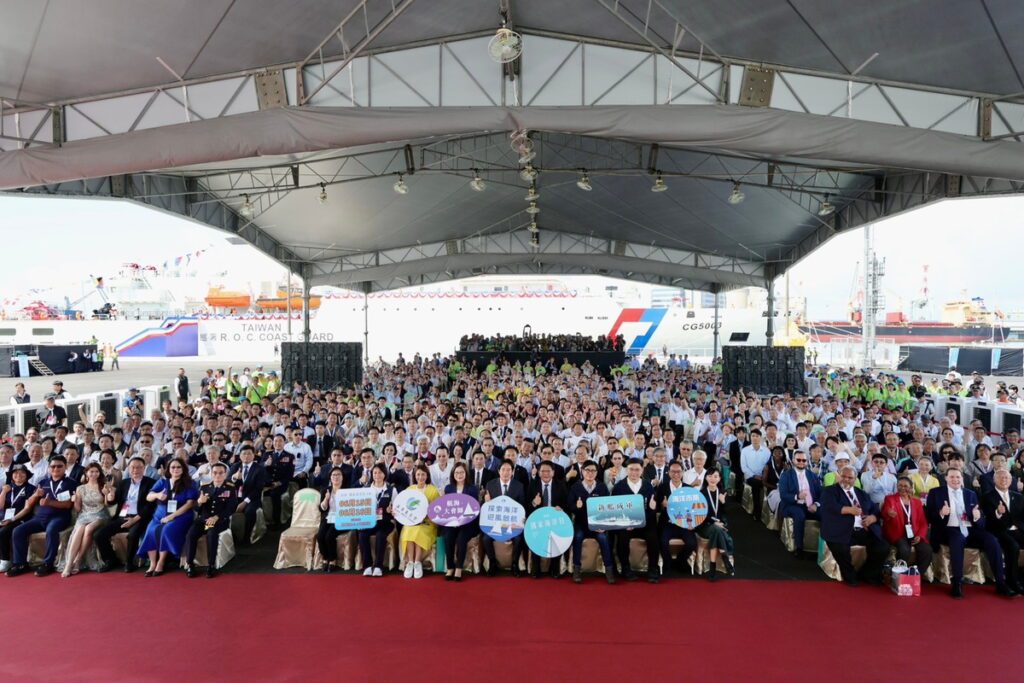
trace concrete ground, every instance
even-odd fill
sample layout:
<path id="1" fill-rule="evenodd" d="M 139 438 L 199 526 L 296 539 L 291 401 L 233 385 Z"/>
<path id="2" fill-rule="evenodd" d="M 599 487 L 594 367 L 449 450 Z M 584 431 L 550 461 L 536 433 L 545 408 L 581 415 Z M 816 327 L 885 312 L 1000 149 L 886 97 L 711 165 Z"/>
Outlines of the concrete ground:
<path id="1" fill-rule="evenodd" d="M 240 370 L 246 367 L 254 370 L 257 364 L 250 361 L 233 362 L 201 360 L 160 360 L 121 358 L 119 370 L 110 370 L 108 361 L 107 369 L 101 372 L 67 374 L 44 377 L 14 378 L 0 378 L 0 402 L 6 404 L 13 393 L 15 383 L 23 382 L 33 401 L 40 401 L 47 392 L 51 391 L 53 380 L 58 379 L 63 380 L 65 389 L 73 396 L 84 394 L 152 385 L 172 384 L 179 368 L 185 368 L 193 393 L 198 391 L 199 383 L 208 368 L 227 370 L 231 366 Z M 264 371 L 280 370 L 279 364 L 264 364 Z"/>

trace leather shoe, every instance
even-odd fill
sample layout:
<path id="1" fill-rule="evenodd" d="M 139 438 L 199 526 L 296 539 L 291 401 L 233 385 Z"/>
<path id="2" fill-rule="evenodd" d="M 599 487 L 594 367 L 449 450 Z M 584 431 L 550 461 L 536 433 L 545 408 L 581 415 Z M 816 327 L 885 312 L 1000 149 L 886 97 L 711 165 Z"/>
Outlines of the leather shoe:
<path id="1" fill-rule="evenodd" d="M 219 570 L 211 566 L 207 568 L 206 574 L 206 578 L 209 579 L 215 578 L 219 574 Z"/>
<path id="2" fill-rule="evenodd" d="M 133 573 L 137 568 L 133 562 L 130 561 L 124 565 L 124 573 Z"/>
<path id="3" fill-rule="evenodd" d="M 524 575 L 518 567 L 513 567 L 511 571 L 513 577 L 516 578 L 520 578 Z"/>
<path id="4" fill-rule="evenodd" d="M 96 573 L 100 574 L 102 573 L 106 573 L 110 571 L 114 568 L 112 564 L 108 563 L 103 563 L 96 569 Z"/>
<path id="5" fill-rule="evenodd" d="M 964 595 L 963 592 L 962 585 L 957 583 L 953 583 L 950 589 L 950 594 L 953 598 L 958 599 L 963 599 Z"/>
<path id="6" fill-rule="evenodd" d="M 631 570 L 626 573 L 624 578 L 628 581 L 632 582 L 638 580 L 638 577 L 636 573 Z"/>
<path id="7" fill-rule="evenodd" d="M 15 565 L 10 568 L 6 573 L 7 577 L 15 577 L 27 573 L 30 569 L 28 565 L 23 564 L 21 565 Z"/>
<path id="8" fill-rule="evenodd" d="M 192 564 L 188 564 L 186 568 L 186 576 L 191 579 L 196 577 L 197 575 L 195 568 Z"/>
<path id="9" fill-rule="evenodd" d="M 574 583 L 580 584 L 583 582 L 581 568 L 577 567 L 573 569 L 572 575 Z"/>
<path id="10" fill-rule="evenodd" d="M 609 585 L 614 585 L 616 581 L 614 570 L 611 568 L 606 568 L 605 572 L 606 580 Z"/>
<path id="11" fill-rule="evenodd" d="M 49 564 L 42 564 L 35 572 L 36 577 L 43 577 L 47 576 L 55 571 L 54 565 Z"/>
<path id="12" fill-rule="evenodd" d="M 658 584 L 660 580 L 659 576 L 656 574 L 648 574 L 647 581 L 651 584 Z"/>
<path id="13" fill-rule="evenodd" d="M 1018 592 L 1008 585 L 1004 583 L 1005 584 L 997 584 L 996 589 L 997 596 L 999 595 L 1010 598 L 1018 597 Z"/>

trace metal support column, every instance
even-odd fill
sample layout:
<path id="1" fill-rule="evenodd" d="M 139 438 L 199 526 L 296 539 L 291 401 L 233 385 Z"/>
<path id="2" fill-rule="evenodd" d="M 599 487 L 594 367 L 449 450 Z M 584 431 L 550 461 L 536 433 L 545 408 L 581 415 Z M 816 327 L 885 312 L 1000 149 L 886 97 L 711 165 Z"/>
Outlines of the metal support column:
<path id="1" fill-rule="evenodd" d="M 310 317 L 310 298 L 311 286 L 307 277 L 303 283 L 302 307 L 303 327 L 302 337 L 304 342 L 311 342 Z"/>
<path id="2" fill-rule="evenodd" d="M 720 333 L 719 328 L 719 288 L 716 287 L 713 291 L 714 295 L 714 315 L 713 338 L 713 352 L 712 365 L 719 356 Z"/>
<path id="3" fill-rule="evenodd" d="M 368 293 L 364 290 L 364 368 L 369 366 L 368 333 Z"/>
<path id="4" fill-rule="evenodd" d="M 768 294 L 767 299 L 766 346 L 773 347 L 774 329 L 774 280 L 770 280 L 767 285 Z"/>

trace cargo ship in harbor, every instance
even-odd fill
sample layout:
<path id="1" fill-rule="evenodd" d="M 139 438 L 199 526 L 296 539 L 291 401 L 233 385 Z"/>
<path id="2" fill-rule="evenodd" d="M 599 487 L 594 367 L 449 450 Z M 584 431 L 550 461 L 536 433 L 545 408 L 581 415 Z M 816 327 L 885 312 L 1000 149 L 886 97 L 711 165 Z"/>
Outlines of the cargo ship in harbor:
<path id="1" fill-rule="evenodd" d="M 1002 343 L 1012 339 L 1011 328 L 1004 324 L 1004 317 L 1000 311 L 989 310 L 981 297 L 976 297 L 944 303 L 941 321 L 927 321 L 911 320 L 904 312 L 886 312 L 884 323 L 876 323 L 875 337 L 901 344 L 946 344 L 953 345 L 989 342 Z M 820 343 L 858 339 L 862 334 L 861 311 L 852 309 L 849 320 L 805 322 L 798 323 L 799 331 L 811 342 Z"/>

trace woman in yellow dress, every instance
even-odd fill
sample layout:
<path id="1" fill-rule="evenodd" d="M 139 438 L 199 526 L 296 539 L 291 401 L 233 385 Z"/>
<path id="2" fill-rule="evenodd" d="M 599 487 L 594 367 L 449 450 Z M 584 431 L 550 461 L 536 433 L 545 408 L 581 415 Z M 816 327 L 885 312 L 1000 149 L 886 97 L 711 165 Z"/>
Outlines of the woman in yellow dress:
<path id="1" fill-rule="evenodd" d="M 404 577 L 418 579 L 423 577 L 422 559 L 428 553 L 435 542 L 437 534 L 436 526 L 426 517 L 419 525 L 403 526 L 400 538 L 400 550 L 406 561 Z M 427 498 L 429 504 L 441 495 L 438 489 L 430 483 L 430 474 L 426 465 L 419 463 L 415 466 L 413 474 L 414 483 L 410 487 L 421 490 Z"/>

